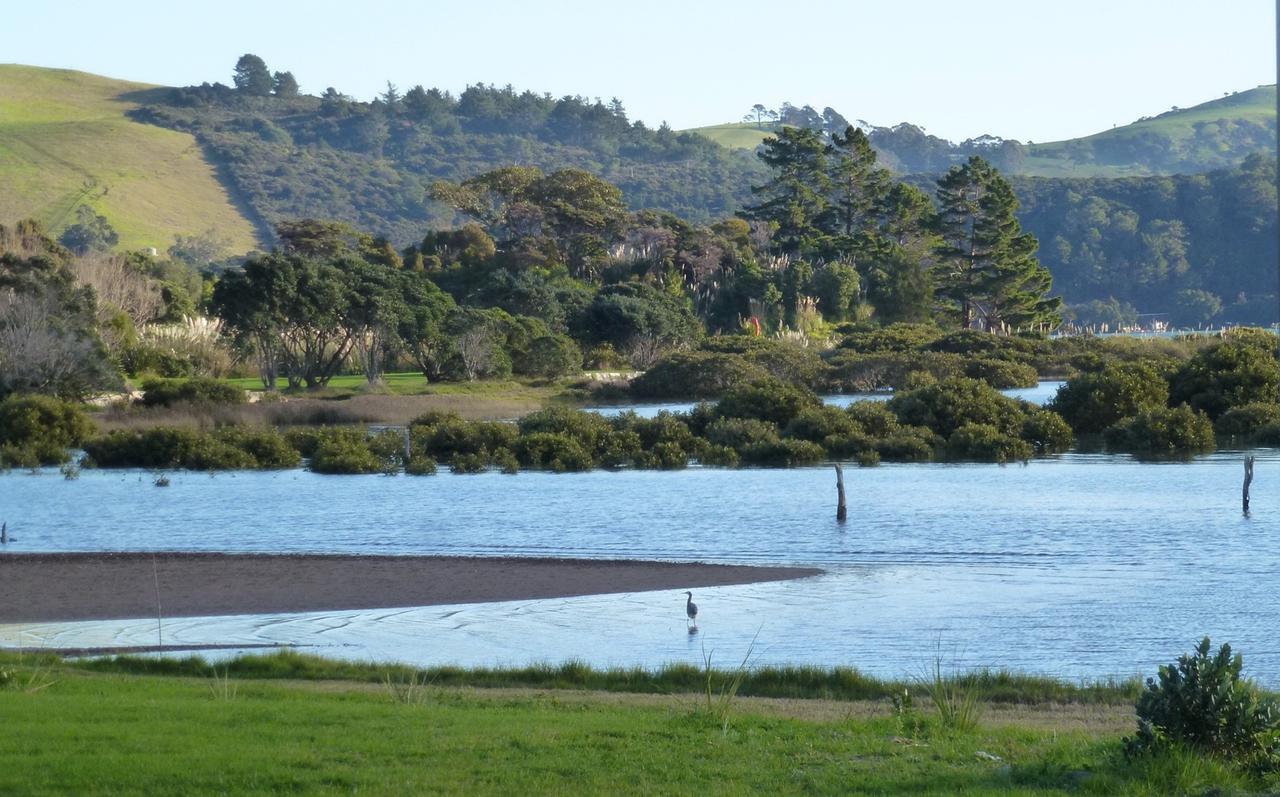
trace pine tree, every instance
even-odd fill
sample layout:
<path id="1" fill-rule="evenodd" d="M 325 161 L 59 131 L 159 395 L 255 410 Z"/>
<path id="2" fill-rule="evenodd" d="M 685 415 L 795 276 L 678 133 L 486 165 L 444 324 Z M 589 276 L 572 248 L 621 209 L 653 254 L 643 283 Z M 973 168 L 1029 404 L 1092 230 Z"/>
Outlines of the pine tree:
<path id="1" fill-rule="evenodd" d="M 255 96 L 266 96 L 270 95 L 274 87 L 272 76 L 262 58 L 253 54 L 244 54 L 238 60 L 234 69 L 233 79 L 236 89 L 248 95 Z"/>
<path id="2" fill-rule="evenodd" d="M 1023 232 L 1016 216 L 1018 202 L 1009 183 L 986 161 L 975 155 L 964 164 L 953 168 L 938 181 L 939 208 L 936 225 L 943 242 L 936 249 L 939 259 L 936 277 L 938 294 L 955 304 L 962 326 L 968 329 L 978 322 L 989 331 L 1003 330 L 1036 323 L 1058 323 L 1057 310 L 1062 300 L 1047 297 L 1053 279 L 1035 256 L 1039 244 L 1033 235 Z"/>
<path id="3" fill-rule="evenodd" d="M 298 97 L 299 91 L 299 85 L 292 72 L 285 71 L 273 73 L 273 92 L 277 97 L 288 98 Z"/>
<path id="4" fill-rule="evenodd" d="M 842 135 L 834 133 L 829 151 L 831 192 L 830 199 L 832 223 L 827 226 L 833 234 L 843 236 L 846 240 L 845 247 L 851 246 L 855 236 L 868 230 L 874 222 L 874 212 L 885 197 L 891 181 L 888 171 L 878 166 L 877 155 L 868 138 L 862 130 L 848 125 Z"/>
<path id="5" fill-rule="evenodd" d="M 828 170 L 828 148 L 817 132 L 808 129 L 787 127 L 778 131 L 777 135 L 765 139 L 759 158 L 773 170 L 774 177 L 764 186 L 752 186 L 752 192 L 763 198 L 760 203 L 745 208 L 740 215 L 747 219 L 766 221 L 775 226 L 774 241 L 783 254 L 799 255 L 820 250 L 826 246 L 828 235 L 821 225 L 823 219 L 830 211 L 829 193 L 831 185 Z"/>

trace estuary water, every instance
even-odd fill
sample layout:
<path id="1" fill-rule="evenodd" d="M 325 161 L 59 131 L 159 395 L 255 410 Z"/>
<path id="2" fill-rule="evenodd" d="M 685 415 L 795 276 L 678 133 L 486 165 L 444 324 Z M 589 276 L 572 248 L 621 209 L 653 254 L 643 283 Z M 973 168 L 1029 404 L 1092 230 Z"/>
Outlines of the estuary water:
<path id="1" fill-rule="evenodd" d="M 606 415 L 613 415 L 628 411 L 632 411 L 642 418 L 652 418 L 662 411 L 673 412 L 688 412 L 695 406 L 695 402 L 683 401 L 636 403 L 593 406 L 584 409 Z M 1040 381 L 1036 386 L 1024 388 L 1013 388 L 1000 391 L 1005 395 L 1042 406 L 1055 396 L 1059 387 L 1063 385 L 1063 381 Z M 821 397 L 825 404 L 840 407 L 846 407 L 853 403 L 861 401 L 886 401 L 893 397 L 893 392 L 882 392 L 835 394 L 825 395 Z"/>
<path id="2" fill-rule="evenodd" d="M 1247 672 L 1272 688 L 1280 685 L 1280 450 L 1262 449 L 1257 455 L 1252 518 L 1240 514 L 1241 452 L 1221 452 L 1187 462 L 1152 464 L 1122 456 L 1070 454 L 1020 465 L 898 464 L 846 469 L 851 515 L 845 525 L 834 522 L 834 479 L 830 466 L 787 470 L 694 468 L 678 472 L 643 471 L 407 476 L 326 476 L 303 472 L 170 473 L 171 487 L 156 489 L 148 472 L 88 470 L 71 482 L 52 469 L 0 475 L 0 514 L 16 539 L 8 551 L 148 550 L 556 556 L 816 565 L 826 574 L 794 581 L 697 590 L 700 633 L 687 634 L 682 591 L 645 592 L 561 599 L 387 610 L 164 620 L 165 643 L 301 644 L 328 657 L 484 665 L 577 659 L 601 666 L 657 665 L 677 661 L 735 664 L 750 650 L 755 664 L 853 665 L 873 674 L 900 677 L 920 673 L 936 654 L 953 667 L 992 666 L 1078 679 L 1150 674 L 1207 634 L 1244 652 Z M 154 620 L 0 625 L 0 645 L 92 646 L 152 643 L 158 630 Z"/>

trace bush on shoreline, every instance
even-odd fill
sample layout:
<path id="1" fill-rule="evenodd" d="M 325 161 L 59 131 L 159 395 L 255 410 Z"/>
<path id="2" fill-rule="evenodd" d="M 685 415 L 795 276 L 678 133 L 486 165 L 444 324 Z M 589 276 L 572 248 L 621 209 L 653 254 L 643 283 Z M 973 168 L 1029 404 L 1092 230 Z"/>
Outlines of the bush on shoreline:
<path id="1" fill-rule="evenodd" d="M 78 405 L 48 396 L 13 394 L 0 401 L 0 468 L 15 467 L 32 467 L 65 463 L 70 459 L 69 449 L 79 446 L 93 431 L 93 424 Z"/>

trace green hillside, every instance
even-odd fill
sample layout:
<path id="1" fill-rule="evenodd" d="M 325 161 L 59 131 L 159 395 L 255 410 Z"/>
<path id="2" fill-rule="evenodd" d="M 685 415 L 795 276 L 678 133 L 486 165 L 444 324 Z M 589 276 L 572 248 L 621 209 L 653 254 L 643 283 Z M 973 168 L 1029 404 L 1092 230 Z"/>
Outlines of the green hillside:
<path id="1" fill-rule="evenodd" d="M 1263 86 L 1183 109 L 1178 109 L 1086 137 L 1039 144 L 1006 143 L 1002 146 L 992 146 L 991 142 L 973 141 L 954 144 L 910 124 L 872 128 L 869 134 L 884 163 L 900 173 L 937 173 L 973 154 L 981 154 L 1007 173 L 1031 176 L 1079 178 L 1193 174 L 1233 167 L 1255 152 L 1274 152 L 1276 147 L 1276 86 Z M 689 130 L 728 148 L 754 150 L 778 123 L 766 124 L 763 130 L 752 122 L 708 126 Z M 797 124 L 830 129 L 810 107 L 798 110 L 791 106 Z"/>
<path id="2" fill-rule="evenodd" d="M 79 72 L 0 64 L 0 224 L 34 216 L 55 233 L 74 221 L 76 206 L 86 203 L 108 218 L 119 234 L 121 247 L 169 247 L 176 234 L 197 234 L 213 228 L 229 242 L 231 251 L 243 252 L 257 245 L 254 227 L 236 207 L 192 135 L 132 121 L 124 114 L 138 107 L 129 94 L 153 87 Z"/>
<path id="3" fill-rule="evenodd" d="M 1184 109 L 1175 110 L 1083 138 L 1028 146 L 1028 154 L 1020 173 L 1037 176 L 1137 176 L 1157 174 L 1194 173 L 1236 165 L 1246 156 L 1257 151 L 1274 151 L 1276 139 L 1276 86 L 1259 87 Z"/>
<path id="4" fill-rule="evenodd" d="M 703 136 L 727 148 L 754 150 L 765 138 L 773 133 L 776 128 L 775 124 L 767 123 L 760 125 L 753 123 L 730 123 L 689 129 L 683 132 L 695 133 Z"/>

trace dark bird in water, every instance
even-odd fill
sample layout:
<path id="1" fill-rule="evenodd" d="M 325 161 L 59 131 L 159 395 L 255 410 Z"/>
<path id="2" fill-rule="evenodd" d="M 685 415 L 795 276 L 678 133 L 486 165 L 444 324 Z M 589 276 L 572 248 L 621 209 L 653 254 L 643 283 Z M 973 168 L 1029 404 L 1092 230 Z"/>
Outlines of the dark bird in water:
<path id="1" fill-rule="evenodd" d="M 692 592 L 686 592 L 687 598 L 686 613 L 689 621 L 692 621 L 696 626 L 696 620 L 698 612 L 698 608 L 696 604 L 692 602 Z"/>
<path id="2" fill-rule="evenodd" d="M 0 544 L 7 544 L 8 540 L 7 529 L 7 522 L 2 523 L 4 524 L 0 524 Z"/>

